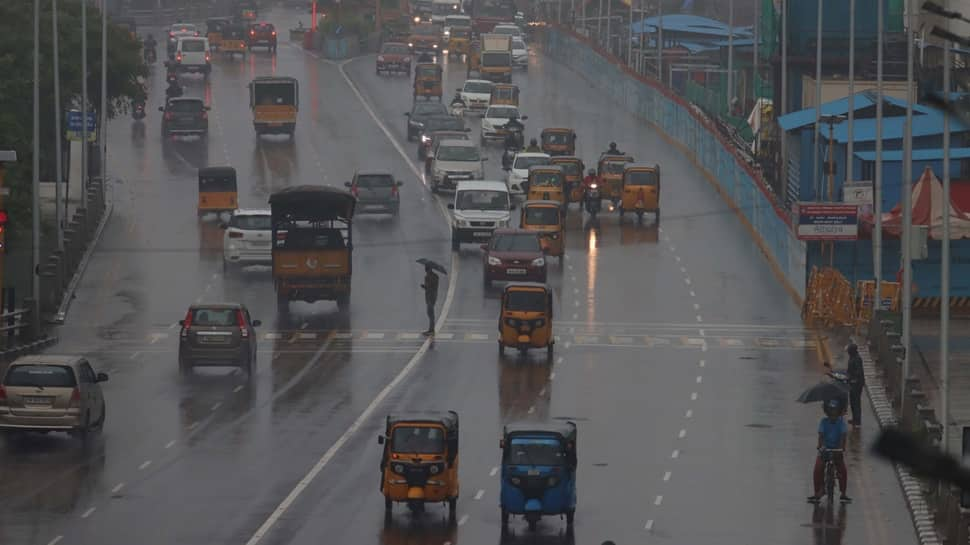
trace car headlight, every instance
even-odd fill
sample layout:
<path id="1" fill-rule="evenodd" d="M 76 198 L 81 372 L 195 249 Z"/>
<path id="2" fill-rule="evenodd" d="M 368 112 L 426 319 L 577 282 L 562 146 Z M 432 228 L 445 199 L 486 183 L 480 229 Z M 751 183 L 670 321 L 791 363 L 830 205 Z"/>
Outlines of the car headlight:
<path id="1" fill-rule="evenodd" d="M 399 463 L 393 465 L 392 469 L 395 473 L 399 474 L 403 474 L 405 470 L 404 465 Z"/>
<path id="2" fill-rule="evenodd" d="M 438 48 L 438 44 L 434 44 L 433 43 L 432 48 L 436 49 Z"/>
<path id="3" fill-rule="evenodd" d="M 413 43 L 411 42 L 409 42 L 408 45 L 408 47 L 413 47 Z"/>
<path id="4" fill-rule="evenodd" d="M 498 226 L 503 227 L 508 227 L 509 225 L 510 220 L 508 219 L 502 219 L 504 220 L 500 220 L 497 222 Z"/>
<path id="5" fill-rule="evenodd" d="M 521 484 L 521 479 L 518 477 L 511 477 L 510 481 L 513 485 L 518 486 Z"/>
<path id="6" fill-rule="evenodd" d="M 540 267 L 545 265 L 545 262 L 544 257 L 540 257 L 538 258 L 537 258 L 532 261 L 532 265 L 535 266 Z"/>
<path id="7" fill-rule="evenodd" d="M 469 225 L 468 224 L 467 220 L 457 218 L 456 217 L 455 222 L 458 227 L 466 227 Z"/>
<path id="8" fill-rule="evenodd" d="M 445 30 L 443 34 L 444 34 L 445 38 L 446 37 L 450 36 L 450 32 L 449 30 Z"/>
<path id="9" fill-rule="evenodd" d="M 377 57 L 377 61 L 380 62 L 384 62 L 385 60 L 384 56 L 381 55 Z"/>
<path id="10" fill-rule="evenodd" d="M 487 261 L 488 265 L 495 266 L 501 265 L 501 260 L 498 258 L 494 258 L 496 257 L 488 256 Z"/>
<path id="11" fill-rule="evenodd" d="M 431 138 L 425 135 L 422 135 L 421 137 L 421 141 L 422 143 L 426 143 L 430 142 Z"/>

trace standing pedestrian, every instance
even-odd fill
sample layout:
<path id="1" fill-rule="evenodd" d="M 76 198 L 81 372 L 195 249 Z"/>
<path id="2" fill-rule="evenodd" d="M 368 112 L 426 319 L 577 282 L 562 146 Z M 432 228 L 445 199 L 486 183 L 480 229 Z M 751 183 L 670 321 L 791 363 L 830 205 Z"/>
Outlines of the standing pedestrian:
<path id="1" fill-rule="evenodd" d="M 861 396 L 865 383 L 863 364 L 862 360 L 858 352 L 858 348 L 856 344 L 852 343 L 847 346 L 846 351 L 848 355 L 848 366 L 847 371 L 850 387 L 849 398 L 852 416 L 850 423 L 854 426 L 861 426 Z"/>
<path id="2" fill-rule="evenodd" d="M 428 336 L 434 335 L 435 331 L 435 307 L 437 299 L 439 281 L 439 277 L 432 269 L 431 265 L 425 264 L 425 273 L 424 283 L 420 285 L 425 290 L 425 298 L 429 323 L 428 330 L 423 333 Z"/>

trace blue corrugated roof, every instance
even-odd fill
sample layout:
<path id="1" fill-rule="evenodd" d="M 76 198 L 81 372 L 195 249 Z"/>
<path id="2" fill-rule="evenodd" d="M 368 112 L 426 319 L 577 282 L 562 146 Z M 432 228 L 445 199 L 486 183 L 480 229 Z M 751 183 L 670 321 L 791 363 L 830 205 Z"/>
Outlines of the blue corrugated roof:
<path id="1" fill-rule="evenodd" d="M 930 110 L 928 112 L 913 116 L 912 133 L 914 137 L 920 137 L 938 135 L 943 134 L 943 122 L 944 116 L 938 111 L 919 106 L 921 110 Z M 854 142 L 876 141 L 876 118 L 854 120 Z M 904 133 L 905 125 L 905 116 L 883 118 L 882 135 L 883 139 L 888 140 L 900 139 Z M 842 123 L 835 126 L 833 132 L 833 137 L 836 143 L 843 143 L 847 142 L 848 123 Z M 956 118 L 950 118 L 950 132 L 965 132 L 970 130 L 968 126 Z M 827 127 L 822 126 L 820 135 L 826 136 L 828 131 Z"/>
<path id="2" fill-rule="evenodd" d="M 943 149 L 939 148 L 931 149 L 913 149 L 913 161 L 943 160 Z M 884 150 L 882 154 L 884 162 L 902 162 L 904 153 L 900 150 L 894 150 L 890 151 Z M 970 148 L 951 148 L 950 153 L 951 160 L 964 159 L 970 158 Z M 853 153 L 855 157 L 864 161 L 876 161 L 876 154 L 874 151 L 862 151 Z"/>
<path id="3" fill-rule="evenodd" d="M 719 21 L 699 16 L 682 14 L 663 15 L 661 24 L 660 18 L 656 17 L 645 18 L 642 22 L 638 21 L 631 25 L 632 33 L 637 34 L 642 32 L 655 33 L 658 25 L 662 26 L 664 32 L 691 34 L 712 38 L 726 38 L 731 34 L 729 25 Z M 734 38 L 740 37 L 753 38 L 751 27 L 734 27 Z"/>
<path id="4" fill-rule="evenodd" d="M 779 125 L 785 132 L 815 124 L 815 108 L 811 107 L 784 115 L 778 118 Z M 822 115 L 845 115 L 848 111 L 848 96 L 840 99 L 822 104 L 821 111 Z M 868 89 L 854 94 L 854 112 L 875 105 L 875 94 Z M 884 95 L 885 102 L 902 108 L 906 108 L 906 102 L 891 96 Z M 932 110 L 924 106 L 916 104 L 913 112 L 922 113 L 928 113 Z M 860 120 L 856 120 L 855 124 L 857 127 Z"/>

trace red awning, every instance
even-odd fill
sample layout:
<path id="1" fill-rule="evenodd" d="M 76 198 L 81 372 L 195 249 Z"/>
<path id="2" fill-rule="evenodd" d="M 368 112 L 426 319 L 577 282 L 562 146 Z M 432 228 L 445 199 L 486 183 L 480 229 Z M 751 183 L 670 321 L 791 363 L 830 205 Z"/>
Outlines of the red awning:
<path id="1" fill-rule="evenodd" d="M 930 239 L 941 240 L 944 217 L 949 217 L 951 239 L 970 238 L 970 214 L 963 210 L 970 210 L 970 183 L 955 182 L 951 186 L 951 195 L 949 199 L 944 198 L 941 182 L 934 174 L 931 168 L 927 167 L 912 190 L 912 224 L 928 226 Z M 897 237 L 902 233 L 902 208 L 898 203 L 891 211 L 882 215 L 883 233 Z M 872 230 L 872 217 L 864 219 L 865 226 Z"/>

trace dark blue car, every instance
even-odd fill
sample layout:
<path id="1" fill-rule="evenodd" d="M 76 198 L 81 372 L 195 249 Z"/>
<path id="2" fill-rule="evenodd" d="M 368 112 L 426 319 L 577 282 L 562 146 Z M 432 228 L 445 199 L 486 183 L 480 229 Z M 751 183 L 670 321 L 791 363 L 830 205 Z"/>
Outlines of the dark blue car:
<path id="1" fill-rule="evenodd" d="M 568 526 L 573 524 L 576 505 L 576 440 L 577 434 L 575 422 L 509 424 L 505 426 L 502 439 L 501 494 L 500 501 L 503 529 L 507 529 L 510 516 L 519 514 L 525 518 L 531 531 L 535 531 L 539 519 L 544 515 L 565 515 Z"/>

